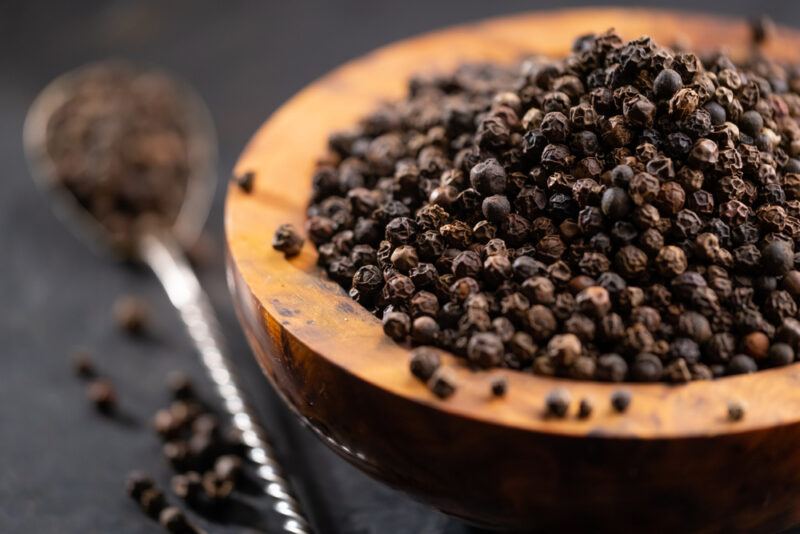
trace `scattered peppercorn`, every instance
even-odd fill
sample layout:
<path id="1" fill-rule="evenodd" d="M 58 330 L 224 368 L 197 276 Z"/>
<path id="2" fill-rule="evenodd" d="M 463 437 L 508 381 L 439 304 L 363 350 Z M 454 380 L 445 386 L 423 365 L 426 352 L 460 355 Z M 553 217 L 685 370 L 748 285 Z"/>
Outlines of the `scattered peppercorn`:
<path id="1" fill-rule="evenodd" d="M 619 413 L 623 413 L 627 411 L 631 402 L 632 398 L 630 392 L 626 390 L 617 390 L 612 393 L 611 398 L 611 403 L 612 407 L 615 411 Z"/>
<path id="2" fill-rule="evenodd" d="M 133 471 L 128 474 L 126 481 L 126 491 L 131 498 L 138 501 L 144 491 L 155 487 L 155 481 L 148 475 L 139 471 Z"/>
<path id="3" fill-rule="evenodd" d="M 87 389 L 87 397 L 94 405 L 99 412 L 105 415 L 110 415 L 115 411 L 117 404 L 117 398 L 115 389 L 108 379 L 95 379 L 88 384 Z"/>
<path id="4" fill-rule="evenodd" d="M 132 295 L 125 295 L 116 299 L 113 306 L 113 316 L 119 328 L 130 335 L 137 336 L 142 335 L 146 330 L 149 320 L 149 308 L 146 302 L 142 298 Z"/>
<path id="5" fill-rule="evenodd" d="M 247 171 L 240 174 L 233 175 L 233 180 L 238 187 L 245 193 L 248 194 L 252 192 L 255 180 L 256 174 L 254 171 Z"/>
<path id="6" fill-rule="evenodd" d="M 199 532 L 189 521 L 185 514 L 178 508 L 174 506 L 166 506 L 160 513 L 158 518 L 161 525 L 168 532 L 175 534 L 191 534 Z"/>
<path id="7" fill-rule="evenodd" d="M 503 377 L 499 377 L 492 380 L 491 385 L 491 392 L 493 396 L 498 397 L 502 397 L 506 395 L 508 385 L 507 383 L 507 379 Z"/>
<path id="8" fill-rule="evenodd" d="M 272 243 L 273 248 L 283 253 L 286 258 L 294 257 L 299 254 L 302 248 L 304 241 L 292 224 L 282 224 L 276 229 Z"/>
<path id="9" fill-rule="evenodd" d="M 727 415 L 729 420 L 733 422 L 739 421 L 743 419 L 745 414 L 745 410 L 744 406 L 741 402 L 737 401 L 729 401 L 727 408 Z"/>
<path id="10" fill-rule="evenodd" d="M 545 400 L 546 414 L 549 416 L 557 418 L 564 418 L 568 411 L 571 399 L 568 391 L 563 388 L 556 388 L 548 394 Z"/>
<path id="11" fill-rule="evenodd" d="M 93 379 L 98 375 L 90 354 L 84 350 L 78 350 L 73 353 L 72 364 L 73 362 L 73 368 L 77 376 L 84 379 Z"/>
<path id="12" fill-rule="evenodd" d="M 428 381 L 428 387 L 436 396 L 442 399 L 446 399 L 454 394 L 456 390 L 456 382 L 452 371 L 446 368 L 440 367 L 433 374 Z"/>
<path id="13" fill-rule="evenodd" d="M 586 419 L 590 417 L 593 411 L 593 405 L 591 401 L 587 398 L 582 398 L 579 403 L 578 414 L 578 418 L 582 419 Z"/>

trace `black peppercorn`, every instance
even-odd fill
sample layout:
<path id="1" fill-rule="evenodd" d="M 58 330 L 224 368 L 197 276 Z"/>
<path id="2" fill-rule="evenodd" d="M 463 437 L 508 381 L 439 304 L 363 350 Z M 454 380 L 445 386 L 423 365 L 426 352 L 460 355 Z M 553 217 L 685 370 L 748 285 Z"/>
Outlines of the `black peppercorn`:
<path id="1" fill-rule="evenodd" d="M 407 314 L 399 311 L 393 311 L 383 315 L 383 329 L 386 334 L 387 335 L 396 341 L 401 342 L 407 338 L 411 330 L 411 320 Z"/>
<path id="2" fill-rule="evenodd" d="M 683 84 L 680 75 L 675 71 L 671 69 L 664 69 L 656 76 L 653 82 L 653 90 L 657 98 L 661 100 L 666 100 L 672 97 L 676 92 L 682 88 Z"/>
<path id="3" fill-rule="evenodd" d="M 591 401 L 587 398 L 582 398 L 579 403 L 578 414 L 578 418 L 582 419 L 586 419 L 590 417 L 592 413 L 593 409 L 593 405 Z"/>
<path id="4" fill-rule="evenodd" d="M 445 399 L 451 396 L 455 393 L 457 387 L 454 374 L 451 370 L 440 366 L 433 374 L 428 381 L 427 386 L 435 395 L 441 399 Z"/>
<path id="5" fill-rule="evenodd" d="M 569 392 L 565 389 L 561 388 L 557 388 L 548 393 L 545 402 L 546 415 L 557 418 L 564 418 L 568 411 L 571 400 Z"/>
<path id="6" fill-rule="evenodd" d="M 499 365 L 502 360 L 504 352 L 504 347 L 502 342 L 498 336 L 494 334 L 485 332 L 475 334 L 471 337 L 467 346 L 467 357 L 471 363 L 483 368 L 489 368 Z"/>
<path id="7" fill-rule="evenodd" d="M 739 421 L 743 419 L 745 414 L 745 410 L 743 404 L 738 401 L 730 401 L 727 406 L 727 416 L 730 421 L 735 422 Z"/>
<path id="8" fill-rule="evenodd" d="M 421 381 L 426 382 L 431 378 L 436 370 L 440 367 L 441 363 L 439 354 L 433 348 L 421 346 L 416 348 L 412 351 L 409 365 L 411 373 Z"/>
<path id="9" fill-rule="evenodd" d="M 611 398 L 611 403 L 612 407 L 615 411 L 619 413 L 623 413 L 627 411 L 631 403 L 632 398 L 630 392 L 626 390 L 617 390 L 612 393 Z"/>
<path id="10" fill-rule="evenodd" d="M 737 354 L 731 358 L 728 364 L 727 369 L 728 374 L 745 374 L 757 371 L 757 365 L 752 358 L 744 354 Z"/>
<path id="11" fill-rule="evenodd" d="M 507 380 L 503 377 L 499 377 L 491 380 L 491 392 L 494 397 L 502 397 L 506 395 L 507 389 Z"/>

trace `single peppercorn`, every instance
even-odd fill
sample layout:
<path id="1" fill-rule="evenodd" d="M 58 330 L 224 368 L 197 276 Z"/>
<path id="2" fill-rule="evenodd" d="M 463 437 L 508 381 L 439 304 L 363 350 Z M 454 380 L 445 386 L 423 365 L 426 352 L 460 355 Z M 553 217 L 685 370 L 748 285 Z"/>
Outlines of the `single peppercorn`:
<path id="1" fill-rule="evenodd" d="M 579 403 L 578 412 L 577 416 L 581 419 L 586 419 L 590 417 L 593 411 L 593 405 L 591 401 L 587 398 L 582 398 Z"/>
<path id="2" fill-rule="evenodd" d="M 744 418 L 745 412 L 744 406 L 741 402 L 737 401 L 730 401 L 727 406 L 727 417 L 730 421 L 734 422 L 738 422 Z"/>
<path id="3" fill-rule="evenodd" d="M 617 390 L 612 393 L 611 398 L 611 405 L 614 410 L 618 413 L 623 413 L 627 411 L 631 403 L 632 399 L 630 392 L 626 390 Z"/>
<path id="4" fill-rule="evenodd" d="M 683 84 L 681 77 L 675 70 L 669 69 L 664 69 L 656 76 L 653 82 L 653 91 L 657 98 L 661 100 L 666 100 L 672 97 L 676 92 L 682 88 Z"/>
<path id="5" fill-rule="evenodd" d="M 407 338 L 411 330 L 411 319 L 406 313 L 398 311 L 393 311 L 388 313 L 384 314 L 383 321 L 383 329 L 386 335 L 387 335 L 396 341 L 401 342 Z"/>
<path id="6" fill-rule="evenodd" d="M 457 388 L 455 377 L 452 370 L 443 367 L 439 367 L 433 374 L 428 381 L 427 385 L 433 394 L 442 399 L 448 398 L 454 394 Z"/>
<path id="7" fill-rule="evenodd" d="M 421 381 L 426 382 L 431 378 L 436 370 L 440 367 L 441 363 L 440 357 L 437 351 L 430 347 L 416 347 L 412 352 L 409 365 L 411 373 Z"/>
<path id="8" fill-rule="evenodd" d="M 563 388 L 556 388 L 546 395 L 545 404 L 546 415 L 555 418 L 564 418 L 568 412 L 571 399 L 569 392 Z"/>
<path id="9" fill-rule="evenodd" d="M 757 364 L 750 356 L 743 354 L 737 354 L 731 358 L 728 364 L 727 369 L 728 374 L 745 374 L 752 373 L 758 370 Z"/>
<path id="10" fill-rule="evenodd" d="M 485 368 L 495 367 L 501 363 L 504 353 L 504 346 L 498 335 L 486 332 L 474 334 L 469 340 L 467 347 L 467 357 L 470 362 L 480 367 Z"/>
<path id="11" fill-rule="evenodd" d="M 272 243 L 273 248 L 283 253 L 286 259 L 298 255 L 303 245 L 304 241 L 292 224 L 282 224 L 276 229 Z"/>
<path id="12" fill-rule="evenodd" d="M 499 377 L 491 380 L 491 392 L 494 397 L 501 397 L 505 396 L 507 392 L 508 384 L 507 379 L 503 377 Z"/>
<path id="13" fill-rule="evenodd" d="M 485 218 L 490 221 L 496 223 L 502 223 L 509 214 L 511 210 L 511 206 L 507 197 L 499 194 L 486 197 L 482 203 L 482 212 Z"/>
<path id="14" fill-rule="evenodd" d="M 117 398 L 116 391 L 111 382 L 105 379 L 95 379 L 90 382 L 86 390 L 88 398 L 99 412 L 105 415 L 109 415 L 114 412 L 117 406 Z"/>

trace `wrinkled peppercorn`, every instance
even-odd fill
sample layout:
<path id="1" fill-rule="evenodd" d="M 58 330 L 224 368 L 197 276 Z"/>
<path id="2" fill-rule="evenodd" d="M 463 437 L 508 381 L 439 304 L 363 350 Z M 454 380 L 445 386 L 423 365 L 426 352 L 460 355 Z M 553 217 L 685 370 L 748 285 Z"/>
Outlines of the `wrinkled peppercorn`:
<path id="1" fill-rule="evenodd" d="M 296 256 L 302 248 L 304 241 L 302 237 L 298 233 L 292 224 L 282 224 L 277 229 L 274 235 L 272 243 L 273 249 L 283 252 L 284 256 L 288 258 Z"/>

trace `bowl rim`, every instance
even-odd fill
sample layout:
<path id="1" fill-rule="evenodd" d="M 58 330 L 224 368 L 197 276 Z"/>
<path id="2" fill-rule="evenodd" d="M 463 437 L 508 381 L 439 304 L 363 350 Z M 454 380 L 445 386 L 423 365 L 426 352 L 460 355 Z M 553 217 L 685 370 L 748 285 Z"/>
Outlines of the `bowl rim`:
<path id="1" fill-rule="evenodd" d="M 729 43 L 732 55 L 745 54 L 748 26 L 739 20 L 669 10 L 588 8 L 531 12 L 449 27 L 386 45 L 342 65 L 310 84 L 277 109 L 250 140 L 235 167 L 235 174 L 253 170 L 257 177 L 250 195 L 230 183 L 225 204 L 225 231 L 228 249 L 229 278 L 238 277 L 257 304 L 265 328 L 278 328 L 280 340 L 386 392 L 458 417 L 544 434 L 620 439 L 660 439 L 717 437 L 800 423 L 800 363 L 750 374 L 678 385 L 626 383 L 616 384 L 543 377 L 509 370 L 469 371 L 453 356 L 442 351 L 445 364 L 453 368 L 458 382 L 457 392 L 448 400 L 439 400 L 407 372 L 407 349 L 384 337 L 379 320 L 349 298 L 342 289 L 320 275 L 313 246 L 307 243 L 299 256 L 287 261 L 269 245 L 276 225 L 289 221 L 302 229 L 314 161 L 323 155 L 328 132 L 349 126 L 382 101 L 403 96 L 408 74 L 450 68 L 464 61 L 494 60 L 508 62 L 534 52 L 552 56 L 567 52 L 573 36 L 614 26 L 626 38 L 638 37 L 625 29 L 647 27 L 655 39 L 689 34 L 701 48 Z M 558 421 L 544 418 L 543 405 L 546 393 L 556 387 L 568 389 L 574 402 L 584 397 L 594 401 L 595 415 L 584 421 L 572 415 Z M 797 59 L 800 42 L 799 31 L 780 28 L 777 37 L 764 51 L 777 59 Z M 608 406 L 611 392 L 622 389 L 631 392 L 633 401 L 626 414 L 615 414 Z M 510 390 L 504 399 L 492 399 L 489 394 L 490 379 L 500 376 L 507 378 Z M 746 418 L 735 423 L 726 420 L 728 402 L 742 402 L 746 408 Z"/>

